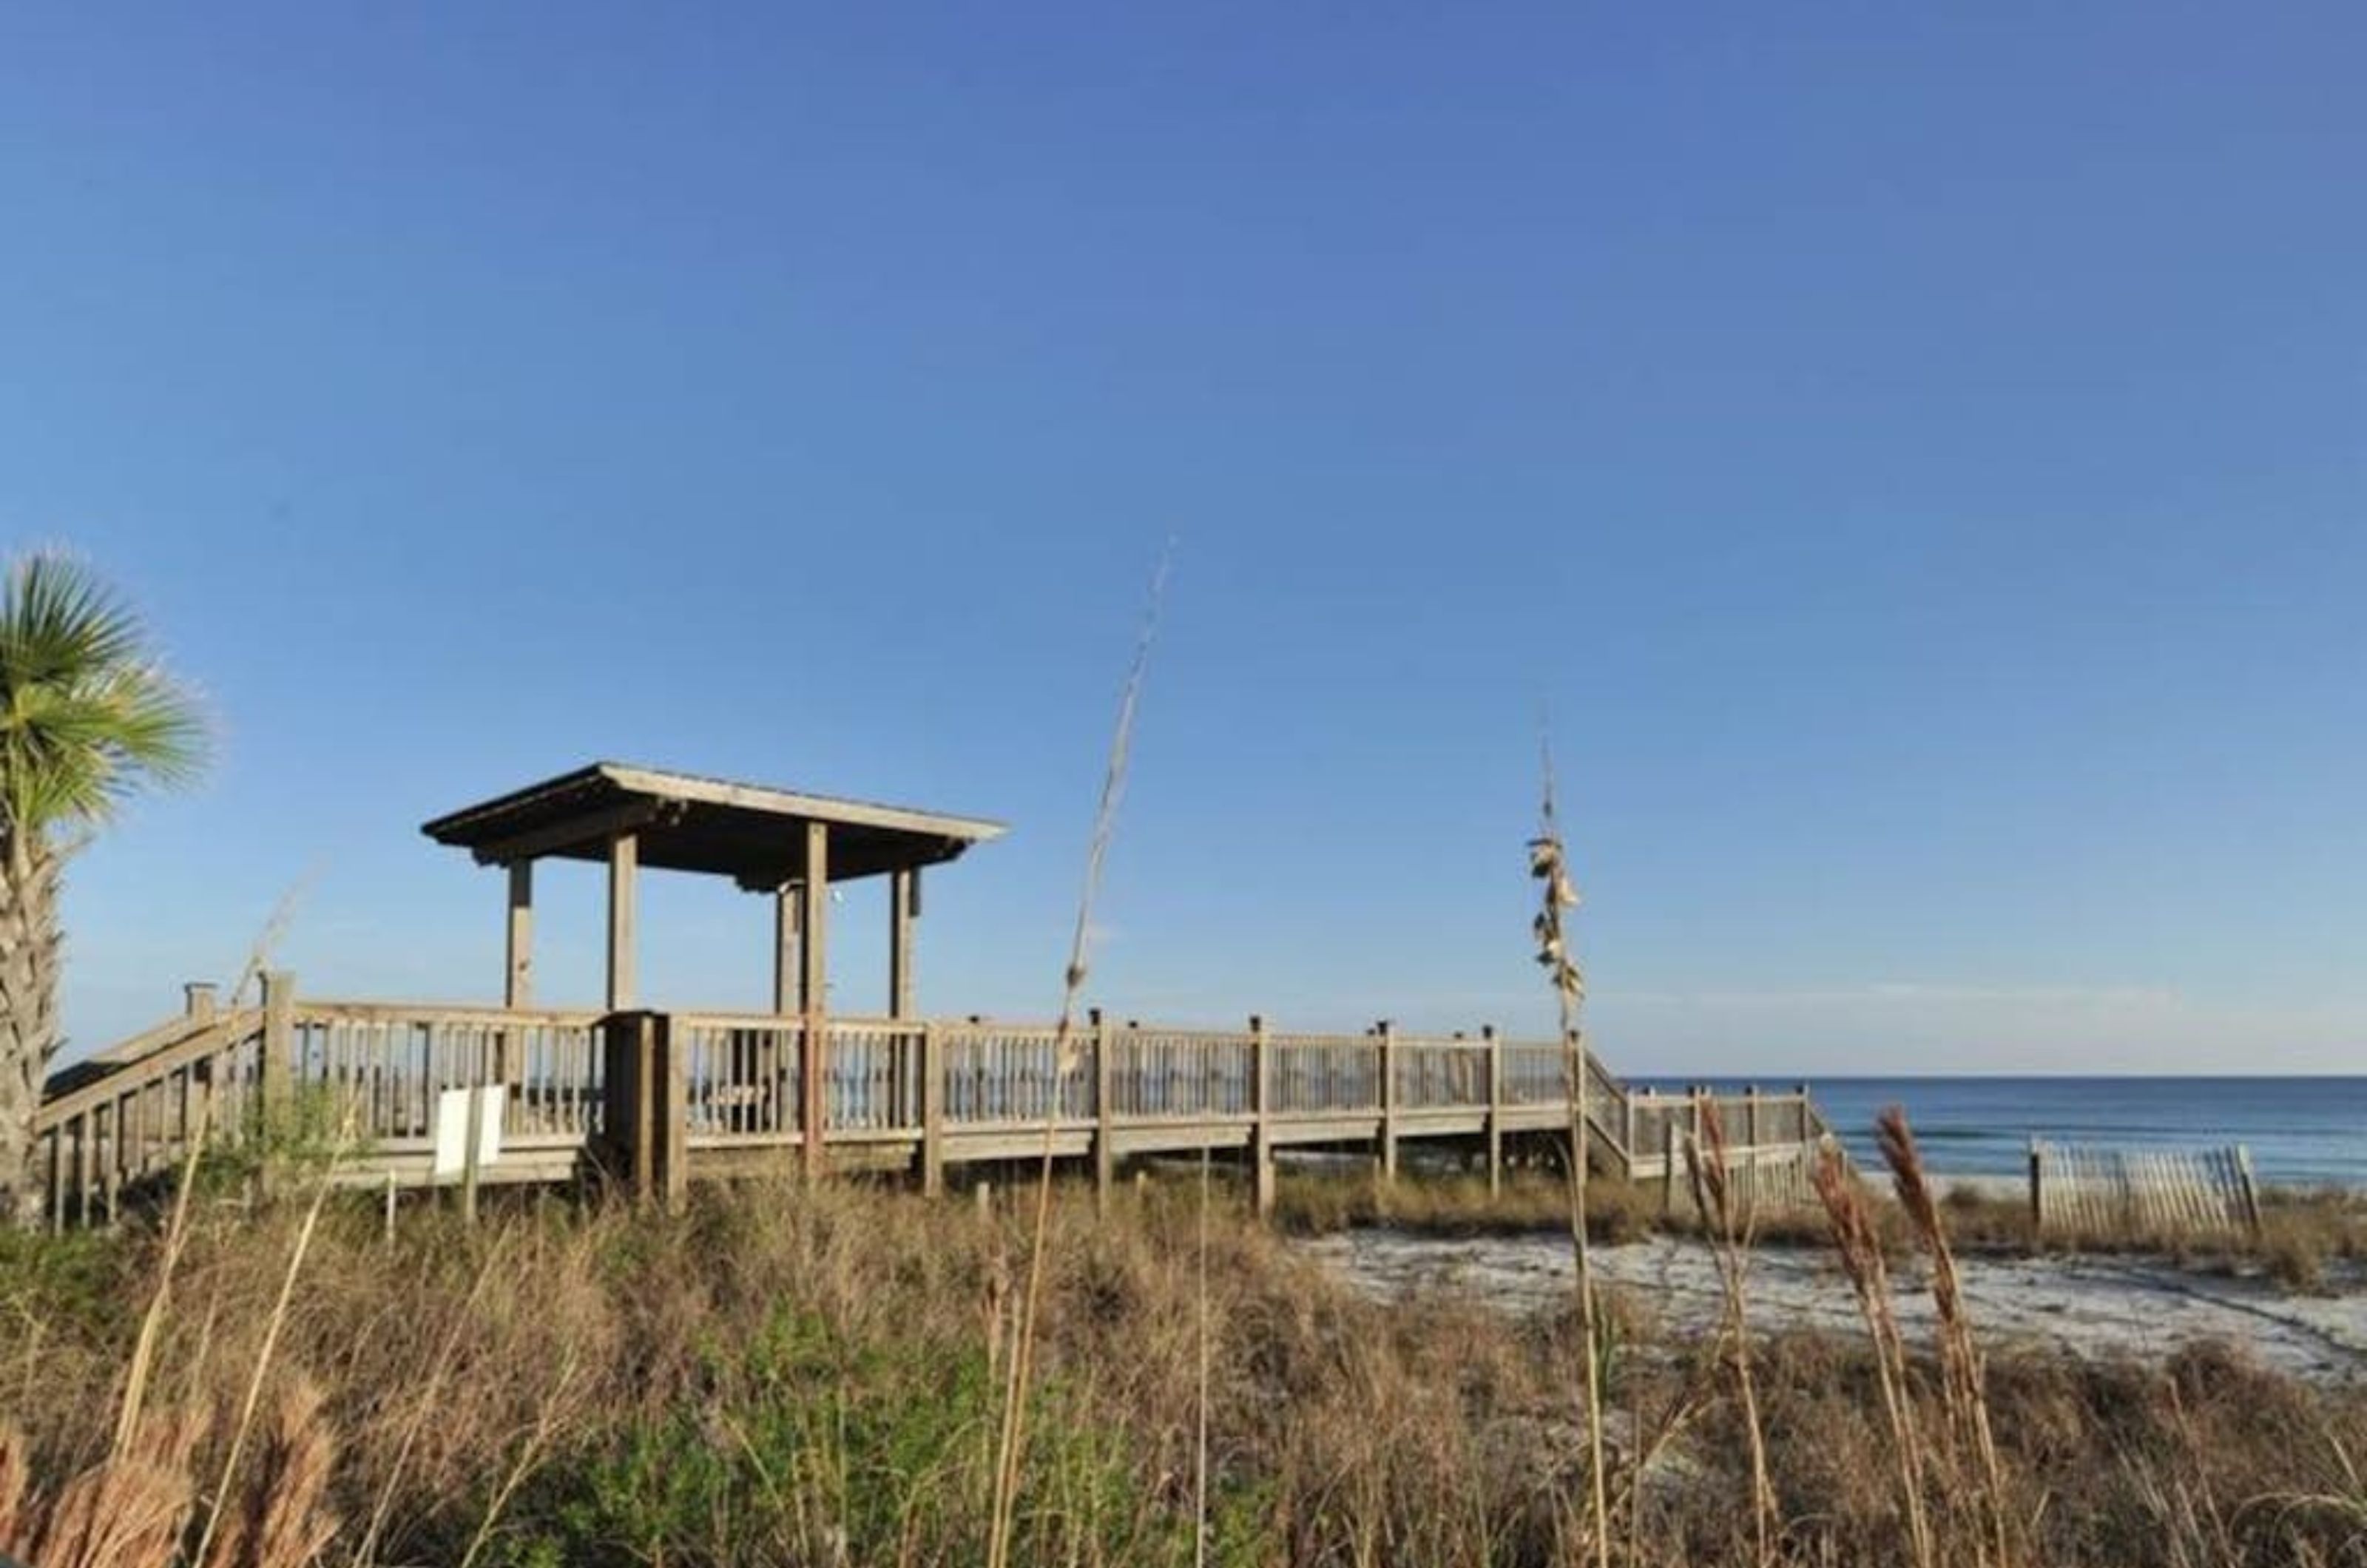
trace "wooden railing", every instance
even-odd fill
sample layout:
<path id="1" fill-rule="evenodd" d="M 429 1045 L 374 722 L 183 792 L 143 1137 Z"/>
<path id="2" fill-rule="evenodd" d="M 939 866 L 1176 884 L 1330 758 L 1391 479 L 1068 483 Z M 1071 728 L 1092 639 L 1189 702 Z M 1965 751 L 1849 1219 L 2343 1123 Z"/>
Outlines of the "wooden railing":
<path id="1" fill-rule="evenodd" d="M 335 1129 L 350 1114 L 357 1141 L 372 1144 L 432 1138 L 436 1098 L 445 1089 L 489 1082 L 507 1085 L 502 1129 L 504 1139 L 582 1138 L 597 1128 L 603 1097 L 595 1012 L 425 1007 L 399 1004 L 316 1002 L 290 1005 L 289 1023 L 292 1043 L 290 1089 L 311 1120 Z"/>
<path id="2" fill-rule="evenodd" d="M 783 1148 L 818 1171 L 821 1146 L 879 1145 L 879 1158 L 913 1158 L 934 1187 L 947 1159 L 1008 1158 L 1050 1136 L 1066 1151 L 1091 1146 L 1103 1174 L 1127 1150 L 1247 1146 L 1263 1168 L 1276 1143 L 1376 1147 L 1393 1171 L 1399 1140 L 1484 1135 L 1492 1172 L 1505 1138 L 1568 1132 L 1567 1053 L 1559 1043 L 1403 1034 L 1386 1023 L 1363 1034 L 1311 1034 L 1170 1029 L 1089 1015 L 1070 1030 L 987 1021 L 594 1012 L 300 1000 L 288 976 L 272 976 L 259 1006 L 220 1014 L 193 992 L 191 1011 L 55 1077 L 36 1125 L 56 1224 L 114 1213 L 125 1191 L 183 1161 L 198 1131 L 229 1141 L 282 1129 L 345 1142 L 358 1171 L 394 1180 L 426 1181 L 439 1094 L 479 1083 L 505 1085 L 498 1179 L 552 1179 L 574 1169 L 577 1155 L 662 1143 L 627 1167 L 674 1186 L 704 1158 Z M 1773 1095 L 1629 1091 L 1583 1052 L 1594 1154 L 1622 1176 L 1666 1175 L 1670 1153 L 1715 1111 L 1733 1146 L 1808 1144 L 1825 1130 L 1804 1089 Z"/>
<path id="3" fill-rule="evenodd" d="M 221 1016 L 188 1019 L 184 1029 L 148 1032 L 155 1037 L 132 1070 L 77 1076 L 46 1100 L 35 1121 L 35 1159 L 48 1184 L 47 1211 L 54 1227 L 116 1214 L 123 1191 L 178 1164 L 192 1142 L 212 1129 L 245 1125 L 261 1101 L 265 1080 L 260 1010 L 247 1010 Z"/>
<path id="4" fill-rule="evenodd" d="M 1738 1090 L 1695 1087 L 1679 1090 L 1630 1087 L 1623 1098 L 1625 1123 L 1619 1134 L 1629 1156 L 1633 1175 L 1672 1173 L 1687 1139 L 1706 1139 L 1712 1117 L 1726 1145 L 1736 1151 L 1818 1145 L 1829 1131 L 1806 1084 L 1771 1093 L 1752 1087 Z"/>
<path id="5" fill-rule="evenodd" d="M 1095 1040 L 1106 1039 L 1110 1063 L 1108 1080 L 1112 1115 L 1126 1118 L 1185 1118 L 1200 1120 L 1247 1116 L 1253 1112 L 1251 1073 L 1254 1042 L 1252 1036 L 1127 1027 L 1095 1033 Z M 1286 1073 L 1281 1081 L 1295 1083 Z"/>
<path id="6" fill-rule="evenodd" d="M 507 1085 L 501 1135 L 519 1150 L 579 1148 L 598 1129 L 604 1100 L 595 1013 L 298 1000 L 287 977 L 274 975 L 265 985 L 261 1005 L 219 1015 L 199 1008 L 55 1076 L 35 1122 L 36 1156 L 47 1177 L 51 1220 L 60 1224 L 116 1213 L 125 1191 L 181 1165 L 198 1135 L 220 1144 L 347 1145 L 366 1166 L 424 1154 L 433 1135 L 436 1099 L 445 1089 L 491 1082 Z"/>

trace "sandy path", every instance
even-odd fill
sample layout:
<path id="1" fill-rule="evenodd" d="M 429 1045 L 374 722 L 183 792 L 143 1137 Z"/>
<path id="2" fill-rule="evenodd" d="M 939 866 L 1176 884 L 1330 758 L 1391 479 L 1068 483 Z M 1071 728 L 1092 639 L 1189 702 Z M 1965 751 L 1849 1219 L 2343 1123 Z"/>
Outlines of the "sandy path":
<path id="1" fill-rule="evenodd" d="M 1959 1262 L 1966 1301 L 1986 1345 L 2053 1345 L 2084 1356 L 2128 1354 L 2152 1358 L 2191 1341 L 2220 1339 L 2245 1344 L 2267 1365 L 2322 1381 L 2367 1380 L 2367 1281 L 2350 1280 L 2342 1294 L 2292 1295 L 2268 1281 L 2184 1272 L 2165 1262 L 2129 1258 L 1970 1258 Z M 1553 1235 L 1445 1239 L 1367 1229 L 1301 1244 L 1362 1290 L 1386 1297 L 1435 1287 L 1467 1291 L 1517 1311 L 1565 1298 L 1572 1273 L 1568 1241 Z M 1695 1331 L 1716 1320 L 1720 1292 L 1712 1259 L 1696 1242 L 1659 1237 L 1595 1250 L 1600 1278 L 1641 1294 L 1650 1316 L 1671 1329 Z M 1809 1249 L 1770 1248 L 1756 1255 L 1750 1283 L 1754 1327 L 1861 1331 L 1854 1297 L 1828 1254 Z M 1919 1278 L 1899 1280 L 1898 1314 L 1911 1337 L 1926 1340 L 1933 1309 Z"/>

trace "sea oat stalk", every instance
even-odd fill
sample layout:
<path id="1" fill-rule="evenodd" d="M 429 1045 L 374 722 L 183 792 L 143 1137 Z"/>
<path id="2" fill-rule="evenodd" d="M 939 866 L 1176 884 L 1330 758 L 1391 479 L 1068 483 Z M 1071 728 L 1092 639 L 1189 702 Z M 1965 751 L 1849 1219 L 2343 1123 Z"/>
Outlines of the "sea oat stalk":
<path id="1" fill-rule="evenodd" d="M 1061 1086 L 1074 1065 L 1077 1008 L 1088 976 L 1094 906 L 1125 784 L 1134 720 L 1164 592 L 1170 558 L 1163 557 L 1153 581 L 1149 604 L 1119 705 L 1079 899 L 1055 1040 L 1053 1103 L 1046 1108 L 1046 1134 L 1040 1160 L 1027 1272 L 1014 1328 L 1014 1346 L 1008 1364 L 995 1467 L 993 1506 L 990 1523 L 989 1568 L 1006 1568 L 1025 1441 L 1025 1409 L 1029 1385 L 1051 1213 L 1053 1159 Z"/>
<path id="2" fill-rule="evenodd" d="M 1584 976 L 1567 942 L 1564 912 L 1577 908 L 1581 899 L 1569 869 L 1557 816 L 1554 770 L 1549 747 L 1543 749 L 1543 792 L 1540 832 L 1529 844 L 1531 874 L 1543 884 L 1542 906 L 1533 923 L 1538 961 L 1547 971 L 1558 1005 L 1570 1142 L 1568 1167 L 1569 1229 L 1572 1245 L 1584 1367 L 1584 1412 L 1590 1466 L 1590 1500 L 1595 1555 L 1599 1568 L 1609 1568 L 1611 1546 L 1607 1486 L 1604 1463 L 1602 1349 L 1586 1219 L 1589 1143 L 1585 1052 L 1577 1019 L 1584 996 Z"/>
<path id="3" fill-rule="evenodd" d="M 1856 1177 L 1839 1145 L 1828 1143 L 1819 1152 L 1812 1180 L 1827 1214 L 1837 1256 L 1851 1284 L 1872 1344 L 1884 1411 L 1893 1436 L 1892 1448 L 1911 1559 L 1920 1568 L 1931 1568 L 1936 1550 L 1923 1495 L 1925 1471 L 1924 1450 L 1914 1412 L 1904 1344 L 1891 1306 L 1891 1291 L 1882 1246 Z"/>
<path id="4" fill-rule="evenodd" d="M 1943 1400 L 1959 1450 L 1968 1451 L 1976 1465 L 1976 1497 L 1986 1540 L 1979 1560 L 2004 1565 L 2012 1562 L 2011 1529 L 2005 1504 L 2001 1472 L 1988 1417 L 1983 1361 L 1976 1342 L 1954 1260 L 1919 1149 L 1903 1108 L 1892 1105 L 1877 1114 L 1876 1134 L 1881 1155 L 1891 1170 L 1898 1201 L 1931 1262 L 1931 1289 L 1938 1316 Z"/>

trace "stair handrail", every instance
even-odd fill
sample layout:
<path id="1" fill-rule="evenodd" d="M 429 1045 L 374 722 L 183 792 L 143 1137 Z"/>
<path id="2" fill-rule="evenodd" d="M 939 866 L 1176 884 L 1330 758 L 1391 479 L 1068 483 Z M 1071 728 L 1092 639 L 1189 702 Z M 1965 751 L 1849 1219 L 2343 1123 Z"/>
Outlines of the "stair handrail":
<path id="1" fill-rule="evenodd" d="M 33 1119 L 36 1136 L 170 1076 L 173 1072 L 241 1043 L 263 1025 L 262 1009 L 235 1010 L 198 1023 L 192 1033 L 119 1066 L 115 1071 L 45 1099 Z"/>

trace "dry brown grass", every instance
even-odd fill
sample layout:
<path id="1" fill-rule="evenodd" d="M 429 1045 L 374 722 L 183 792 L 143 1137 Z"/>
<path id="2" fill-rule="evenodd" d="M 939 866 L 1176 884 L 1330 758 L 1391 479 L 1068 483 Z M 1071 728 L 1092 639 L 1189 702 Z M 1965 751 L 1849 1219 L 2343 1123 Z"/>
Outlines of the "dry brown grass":
<path id="1" fill-rule="evenodd" d="M 221 1536 L 254 1562 L 355 1562 L 382 1503 L 369 1562 L 533 1563 L 980 1562 L 991 1527 L 1000 1376 L 981 1354 L 998 1273 L 1027 1240 L 1026 1218 L 855 1187 L 707 1190 L 676 1219 L 532 1202 L 503 1206 L 473 1233 L 437 1213 L 414 1215 L 387 1247 L 367 1200 L 324 1213 L 268 1365 L 263 1419 Z M 1523 1320 L 1444 1294 L 1386 1305 L 1349 1294 L 1218 1190 L 1206 1231 L 1205 1385 L 1196 1185 L 1177 1183 L 1094 1218 L 1082 1194 L 1057 1193 L 1048 1234 L 1030 1438 L 1013 1518 L 1014 1561 L 1182 1563 L 1193 1561 L 1200 1415 L 1206 1413 L 1208 1561 L 1228 1563 L 1548 1563 L 1592 1551 L 1574 1310 Z M 2069 1564 L 2366 1562 L 2367 1496 L 2350 1458 L 2367 1452 L 2367 1393 L 2314 1388 L 2261 1371 L 2234 1351 L 2191 1351 L 2157 1367 L 2005 1357 L 1977 1370 L 2003 1506 L 2027 1562 Z M 6 1321 L 40 1325 L 41 1351 L 0 1383 L 0 1541 L 19 1549 L 63 1506 L 127 1531 L 219 1473 L 303 1215 L 289 1208 L 252 1222 L 206 1208 L 191 1218 L 171 1317 L 158 1333 L 141 1456 L 160 1476 L 107 1473 L 120 1385 L 162 1237 L 13 1242 L 0 1276 Z M 1614 1310 L 1605 1387 L 1618 1561 L 1652 1565 L 1758 1561 L 1750 1416 L 1731 1375 L 1704 1375 L 1703 1352 Z M 1885 1413 L 1882 1364 L 1866 1344 L 1777 1335 L 1750 1347 L 1775 1562 L 1913 1562 L 1901 1520 L 1897 1426 Z M 1915 1431 L 1950 1430 L 1945 1379 L 1930 1348 L 1899 1343 L 1892 1398 Z M 1999 1560 L 1979 1514 L 1935 1505 L 1931 1562 Z M 1922 1483 L 1938 1505 L 1980 1475 L 1935 1446 Z M 286 1499 L 279 1526 L 250 1514 L 259 1498 Z"/>
<path id="2" fill-rule="evenodd" d="M 1485 1179 L 1461 1175 L 1411 1175 L 1386 1185 L 1366 1175 L 1287 1168 L 1277 1179 L 1274 1223 L 1288 1234 L 1319 1235 L 1365 1226 L 1387 1225 L 1419 1233 L 1443 1235 L 1523 1235 L 1563 1232 L 1568 1224 L 1566 1181 L 1561 1176 L 1524 1170 L 1506 1174 L 1500 1192 L 1491 1197 Z M 1601 1245 L 1641 1239 L 1659 1226 L 1660 1200 L 1657 1187 L 1597 1179 L 1589 1183 L 1587 1218 L 1591 1239 Z"/>

